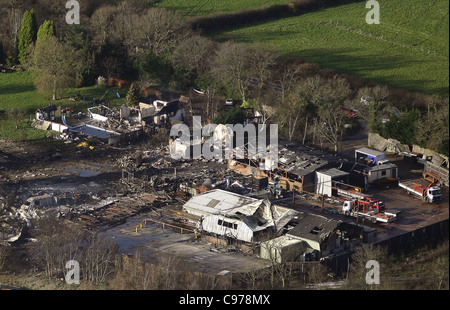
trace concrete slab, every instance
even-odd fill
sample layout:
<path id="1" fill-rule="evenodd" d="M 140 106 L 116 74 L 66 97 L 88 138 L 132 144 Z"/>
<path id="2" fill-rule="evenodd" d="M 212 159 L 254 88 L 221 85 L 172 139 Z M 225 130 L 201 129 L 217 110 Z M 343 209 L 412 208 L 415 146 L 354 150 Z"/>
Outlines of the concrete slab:
<path id="1" fill-rule="evenodd" d="M 145 261 L 155 261 L 163 255 L 173 255 L 185 260 L 196 270 L 204 273 L 213 274 L 217 274 L 225 269 L 233 273 L 249 270 L 252 268 L 262 268 L 269 265 L 269 262 L 252 256 L 241 253 L 227 253 L 215 252 L 211 250 L 212 246 L 206 243 L 199 241 L 193 241 L 192 234 L 183 234 L 177 233 L 169 229 L 164 229 L 159 225 L 150 222 L 136 233 L 136 226 L 143 220 L 149 217 L 144 215 L 138 218 L 131 219 L 123 224 L 107 230 L 103 234 L 115 241 L 118 244 L 120 253 L 134 255 L 138 248 L 141 259 Z"/>

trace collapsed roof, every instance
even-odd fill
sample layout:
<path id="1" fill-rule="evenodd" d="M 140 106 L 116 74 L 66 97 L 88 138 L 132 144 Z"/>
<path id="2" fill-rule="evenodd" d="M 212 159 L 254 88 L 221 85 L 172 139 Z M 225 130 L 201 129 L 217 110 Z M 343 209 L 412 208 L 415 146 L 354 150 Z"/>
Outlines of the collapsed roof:
<path id="1" fill-rule="evenodd" d="M 344 162 L 344 159 L 334 155 L 306 146 L 297 146 L 294 148 L 287 146 L 280 150 L 278 163 L 280 168 L 300 176 L 304 176 L 314 172 L 319 169 L 328 167 L 331 164 L 339 164 Z"/>
<path id="2" fill-rule="evenodd" d="M 320 243 L 324 240 L 330 235 L 340 226 L 342 222 L 334 220 L 318 215 L 304 213 L 298 216 L 298 224 L 294 228 L 289 231 L 288 235 L 293 237 L 297 237 L 303 239 L 311 240 Z"/>
<path id="3" fill-rule="evenodd" d="M 234 219 L 244 222 L 254 232 L 263 230 L 267 228 L 272 227 L 278 230 L 284 226 L 297 215 L 296 211 L 273 204 L 267 199 L 257 199 L 218 189 L 216 189 L 197 195 L 192 198 L 183 206 L 184 210 L 190 213 L 201 216 L 217 215 L 221 215 L 227 218 Z"/>

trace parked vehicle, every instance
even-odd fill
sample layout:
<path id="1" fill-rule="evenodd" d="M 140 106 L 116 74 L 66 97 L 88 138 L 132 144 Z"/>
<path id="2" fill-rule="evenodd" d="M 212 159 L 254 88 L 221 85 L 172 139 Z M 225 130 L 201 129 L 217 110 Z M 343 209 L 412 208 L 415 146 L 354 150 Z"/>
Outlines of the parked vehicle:
<path id="1" fill-rule="evenodd" d="M 195 87 L 194 90 L 196 93 L 201 94 L 206 94 L 206 90 L 200 89 L 202 88 Z"/>
<path id="2" fill-rule="evenodd" d="M 342 106 L 341 108 L 341 112 L 342 112 L 349 116 L 353 118 L 357 118 L 358 116 L 357 112 L 352 108 L 348 106 Z"/>
<path id="3" fill-rule="evenodd" d="M 417 179 L 413 180 L 410 180 L 399 182 L 399 186 L 406 189 L 407 193 L 411 195 L 415 195 L 420 197 L 426 202 L 433 203 L 441 201 L 442 197 L 440 187 L 434 184 L 423 179 Z"/>
<path id="4" fill-rule="evenodd" d="M 234 100 L 230 98 L 226 100 L 225 105 L 228 106 L 233 106 L 234 104 Z"/>

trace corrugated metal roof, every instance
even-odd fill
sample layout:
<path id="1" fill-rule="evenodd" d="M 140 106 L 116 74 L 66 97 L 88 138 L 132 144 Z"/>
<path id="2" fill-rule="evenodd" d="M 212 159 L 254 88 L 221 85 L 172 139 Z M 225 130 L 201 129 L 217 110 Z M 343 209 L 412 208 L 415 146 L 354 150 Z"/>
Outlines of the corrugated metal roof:
<path id="1" fill-rule="evenodd" d="M 258 199 L 240 195 L 235 193 L 219 189 L 215 189 L 210 191 L 197 195 L 190 199 L 183 207 L 185 209 L 189 211 L 194 214 L 201 215 L 212 214 L 227 213 L 231 211 L 232 209 L 241 207 L 250 203 L 258 201 Z"/>
<path id="2" fill-rule="evenodd" d="M 276 205 L 273 205 L 268 199 L 257 199 L 218 189 L 214 189 L 205 193 L 197 195 L 192 198 L 183 206 L 184 210 L 190 213 L 201 216 L 219 215 L 232 219 L 237 219 L 244 222 L 251 230 L 258 231 L 266 229 L 267 227 L 274 226 L 278 229 L 287 224 L 298 212 L 294 210 Z"/>

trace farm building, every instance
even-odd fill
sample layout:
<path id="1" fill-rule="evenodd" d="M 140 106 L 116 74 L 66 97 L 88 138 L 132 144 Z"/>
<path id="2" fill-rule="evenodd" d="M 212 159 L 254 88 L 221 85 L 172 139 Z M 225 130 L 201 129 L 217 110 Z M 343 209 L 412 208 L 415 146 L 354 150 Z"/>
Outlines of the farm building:
<path id="1" fill-rule="evenodd" d="M 36 119 L 39 120 L 49 120 L 54 121 L 55 119 L 55 112 L 57 111 L 57 107 L 54 105 L 50 105 L 36 110 Z"/>
<path id="2" fill-rule="evenodd" d="M 365 168 L 364 171 L 367 177 L 367 181 L 369 184 L 381 179 L 388 178 L 398 179 L 398 168 L 395 164 L 391 163 L 386 163 L 377 166 L 369 167 Z"/>
<path id="3" fill-rule="evenodd" d="M 340 243 L 340 239 L 338 235 L 338 230 L 342 222 L 317 215 L 304 213 L 298 217 L 298 224 L 286 234 L 286 236 L 306 242 L 307 246 L 322 256 L 330 255 L 334 251 L 341 247 Z"/>
<path id="4" fill-rule="evenodd" d="M 331 168 L 331 169 L 319 171 L 316 171 L 316 176 L 315 193 L 326 196 L 330 197 L 334 196 L 338 196 L 338 190 L 337 185 L 342 184 L 349 184 L 349 173 L 340 170 L 335 168 Z"/>
<path id="5" fill-rule="evenodd" d="M 192 197 L 183 207 L 183 211 L 202 217 L 197 225 L 200 230 L 208 233 L 234 240 L 238 240 L 246 242 L 254 242 L 259 240 L 266 234 L 276 233 L 283 229 L 298 213 L 293 210 L 272 204 L 269 200 L 252 198 L 235 193 L 216 189 Z"/>
<path id="6" fill-rule="evenodd" d="M 141 119 L 148 125 L 153 124 L 158 126 L 163 124 L 168 123 L 174 120 L 183 121 L 184 113 L 183 103 L 179 100 L 168 102 L 159 100 L 155 100 L 152 104 L 148 104 L 140 103 L 140 110 L 142 114 Z"/>
<path id="7" fill-rule="evenodd" d="M 281 188 L 290 191 L 314 191 L 315 187 L 316 171 L 322 169 L 338 168 L 344 164 L 345 160 L 337 156 L 305 146 L 301 146 L 291 147 L 286 145 L 279 150 L 278 166 L 269 170 L 260 170 L 266 167 L 248 159 L 242 160 L 230 160 L 228 168 L 246 175 L 250 174 L 257 176 L 269 177 L 269 181 L 279 181 Z"/>
<path id="8" fill-rule="evenodd" d="M 300 213 L 291 224 L 295 224 L 294 228 L 290 229 L 285 235 L 269 240 L 260 243 L 260 258 L 266 259 L 278 262 L 287 261 L 302 261 L 317 260 L 330 254 L 344 250 L 345 240 L 344 236 L 355 227 L 347 227 L 342 231 L 342 222 L 317 215 L 305 213 Z"/>
<path id="9" fill-rule="evenodd" d="M 386 162 L 385 154 L 381 152 L 367 148 L 360 148 L 355 151 L 355 161 L 356 163 L 368 166 L 374 166 L 379 165 L 385 162 Z"/>
<path id="10" fill-rule="evenodd" d="M 265 259 L 280 263 L 284 261 L 304 261 L 306 254 L 312 252 L 308 250 L 307 243 L 304 241 L 284 235 L 267 241 L 261 242 L 260 247 L 260 251 L 259 258 Z"/>
<path id="11" fill-rule="evenodd" d="M 355 163 L 361 167 L 359 169 L 355 169 L 362 173 L 365 177 L 365 184 L 371 184 L 379 180 L 386 179 L 398 179 L 398 167 L 394 164 L 389 162 L 386 158 L 384 153 L 374 150 L 367 148 L 363 148 L 355 150 Z"/>

